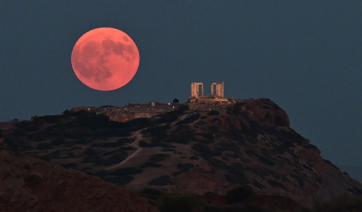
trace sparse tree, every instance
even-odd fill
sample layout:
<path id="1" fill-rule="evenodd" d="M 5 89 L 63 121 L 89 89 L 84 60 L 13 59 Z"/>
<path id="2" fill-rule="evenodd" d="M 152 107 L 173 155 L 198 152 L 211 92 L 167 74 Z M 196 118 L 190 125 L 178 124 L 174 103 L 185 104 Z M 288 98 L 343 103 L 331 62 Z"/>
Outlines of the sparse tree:
<path id="1" fill-rule="evenodd" d="M 179 103 L 179 101 L 176 97 L 174 100 L 173 98 L 173 103 Z"/>

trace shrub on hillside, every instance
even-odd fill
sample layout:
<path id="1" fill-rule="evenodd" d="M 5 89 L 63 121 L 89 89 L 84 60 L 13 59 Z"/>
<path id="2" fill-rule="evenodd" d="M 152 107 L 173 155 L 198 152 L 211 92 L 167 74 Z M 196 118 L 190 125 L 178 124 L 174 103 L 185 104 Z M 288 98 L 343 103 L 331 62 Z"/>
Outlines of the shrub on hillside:
<path id="1" fill-rule="evenodd" d="M 156 200 L 159 199 L 163 194 L 164 196 L 164 192 L 160 190 L 152 188 L 144 188 L 140 193 L 140 195 L 148 199 Z"/>
<path id="2" fill-rule="evenodd" d="M 68 164 L 63 164 L 62 163 L 63 167 L 75 169 L 79 166 L 78 165 L 77 163 L 66 163 Z"/>
<path id="3" fill-rule="evenodd" d="M 104 178 L 104 180 L 110 183 L 120 185 L 125 185 L 127 184 L 134 179 L 132 176 L 127 175 L 123 175 L 121 176 L 108 176 Z"/>
<path id="4" fill-rule="evenodd" d="M 288 190 L 283 184 L 278 182 L 274 180 L 267 180 L 268 184 L 269 184 L 274 187 L 278 187 L 284 189 L 285 191 L 289 191 Z M 300 185 L 301 189 L 303 186 Z"/>
<path id="5" fill-rule="evenodd" d="M 98 147 L 109 148 L 113 148 L 118 147 L 123 145 L 128 144 L 134 141 L 134 139 L 124 138 L 122 138 L 115 142 L 104 142 L 93 144 L 92 143 L 91 147 Z"/>
<path id="6" fill-rule="evenodd" d="M 147 148 L 157 147 L 161 145 L 161 144 L 160 142 L 156 142 L 155 143 L 156 139 L 153 139 L 151 143 L 147 143 L 146 141 L 141 140 L 139 143 L 139 147 L 149 147 Z"/>
<path id="7" fill-rule="evenodd" d="M 170 176 L 168 175 L 164 175 L 160 177 L 154 179 L 149 182 L 149 185 L 161 186 L 173 184 L 172 183 L 170 179 Z"/>
<path id="8" fill-rule="evenodd" d="M 245 187 L 239 187 L 231 190 L 227 192 L 226 197 L 228 203 L 235 203 L 244 201 L 247 198 L 253 195 L 255 195 L 254 194 L 253 190 L 249 187 L 247 186 L 243 186 Z"/>
<path id="9" fill-rule="evenodd" d="M 223 154 L 219 151 L 215 151 L 213 150 L 208 146 L 201 143 L 198 143 L 194 144 L 191 148 L 197 152 L 205 159 L 209 158 L 213 156 L 220 156 Z"/>
<path id="10" fill-rule="evenodd" d="M 183 163 L 178 163 L 177 166 L 177 168 L 184 172 L 186 172 L 190 169 L 195 167 L 194 166 L 192 163 L 181 164 Z"/>
<path id="11" fill-rule="evenodd" d="M 200 200 L 195 197 L 191 195 L 187 195 L 167 194 L 163 199 L 163 204 L 158 209 L 162 212 L 189 212 L 193 211 L 193 208 L 200 205 Z"/>
<path id="12" fill-rule="evenodd" d="M 88 156 L 93 156 L 97 154 L 98 152 L 95 148 L 89 147 L 85 149 L 84 153 Z"/>
<path id="13" fill-rule="evenodd" d="M 221 114 L 219 112 L 215 110 L 212 110 L 207 113 L 209 116 L 217 115 Z"/>
<path id="14" fill-rule="evenodd" d="M 188 159 L 193 160 L 198 160 L 200 158 L 194 155 L 192 156 Z"/>
<path id="15" fill-rule="evenodd" d="M 170 156 L 167 154 L 155 154 L 151 156 L 150 161 L 157 162 L 163 161 L 164 160 Z"/>
<path id="16" fill-rule="evenodd" d="M 161 120 L 160 118 L 159 122 L 164 123 L 169 123 L 173 122 L 177 120 L 179 115 L 180 115 L 180 111 L 173 111 L 166 113 L 162 115 L 161 116 Z"/>
<path id="17" fill-rule="evenodd" d="M 33 141 L 36 141 L 37 142 L 45 140 L 46 138 L 43 134 L 39 133 L 30 133 L 32 134 L 28 134 L 27 138 Z"/>
<path id="18" fill-rule="evenodd" d="M 37 145 L 37 149 L 39 150 L 43 150 L 52 149 L 54 148 L 51 144 L 45 143 L 40 143 Z"/>
<path id="19" fill-rule="evenodd" d="M 120 163 L 121 162 L 125 159 L 127 158 L 127 154 L 117 154 L 112 156 L 107 159 L 100 159 L 95 162 L 95 165 L 101 165 L 108 166 L 114 164 Z"/>
<path id="20" fill-rule="evenodd" d="M 30 121 L 22 121 L 22 122 L 15 124 L 16 128 L 20 128 L 26 131 L 27 132 L 31 132 L 41 129 L 41 125 L 37 123 Z"/>
<path id="21" fill-rule="evenodd" d="M 180 125 L 192 123 L 200 118 L 200 114 L 199 113 L 195 113 L 190 116 L 186 118 L 185 119 L 178 122 L 177 125 Z"/>
<path id="22" fill-rule="evenodd" d="M 196 140 L 195 136 L 195 132 L 187 125 L 177 125 L 176 129 L 170 132 L 166 138 L 164 140 L 165 142 L 170 143 L 176 143 L 187 144 L 191 142 Z"/>
<path id="23" fill-rule="evenodd" d="M 142 172 L 143 172 L 143 170 L 136 167 L 128 167 L 126 168 L 121 168 L 116 170 L 112 172 L 112 175 L 118 176 L 127 175 L 133 175 L 138 174 Z"/>
<path id="24" fill-rule="evenodd" d="M 166 124 L 168 125 L 160 126 L 150 127 L 147 129 L 147 133 L 148 132 L 150 136 L 160 138 L 164 138 L 166 136 L 167 130 L 171 128 L 170 125 Z"/>
<path id="25" fill-rule="evenodd" d="M 66 139 L 63 137 L 55 137 L 57 138 L 53 138 L 52 137 L 51 142 L 50 144 L 56 146 L 63 144 L 67 143 L 66 142 Z"/>
<path id="26" fill-rule="evenodd" d="M 96 171 L 95 176 L 101 177 L 99 178 L 105 178 L 103 177 L 111 175 L 111 172 L 107 170 L 102 170 L 97 172 Z"/>
<path id="27" fill-rule="evenodd" d="M 18 151 L 25 151 L 32 150 L 33 148 L 28 141 L 25 141 L 20 138 L 16 136 L 5 136 L 4 139 L 4 143 L 6 146 L 6 148 L 10 149 L 17 152 Z"/>
<path id="28" fill-rule="evenodd" d="M 343 195 L 341 196 L 337 196 L 332 198 L 326 202 L 321 204 L 321 203 L 316 204 L 312 209 L 313 212 L 337 212 L 362 211 L 362 196 L 358 196 L 356 197 L 347 195 Z"/>
<path id="29" fill-rule="evenodd" d="M 179 111 L 183 113 L 185 111 L 190 109 L 188 105 L 183 105 L 185 104 L 181 105 L 180 106 L 178 109 Z"/>
<path id="30" fill-rule="evenodd" d="M 144 164 L 139 167 L 142 168 L 153 167 L 158 168 L 160 167 L 163 166 L 157 163 L 151 162 L 145 162 Z"/>

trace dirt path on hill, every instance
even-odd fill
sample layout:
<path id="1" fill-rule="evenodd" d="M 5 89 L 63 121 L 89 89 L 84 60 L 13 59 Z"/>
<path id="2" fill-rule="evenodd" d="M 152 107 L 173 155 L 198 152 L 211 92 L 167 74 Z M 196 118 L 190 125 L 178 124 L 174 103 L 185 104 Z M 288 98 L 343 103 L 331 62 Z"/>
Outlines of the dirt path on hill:
<path id="1" fill-rule="evenodd" d="M 129 160 L 139 153 L 139 152 L 143 149 L 139 147 L 137 150 L 130 155 L 124 160 L 120 163 L 116 165 L 106 168 L 105 170 L 108 170 L 117 168 L 121 166 L 127 162 Z"/>
<path id="2" fill-rule="evenodd" d="M 129 145 L 138 149 L 121 162 L 120 163 L 110 167 L 109 167 L 104 170 L 108 170 L 117 168 L 123 165 L 129 160 L 131 159 L 139 153 L 142 149 L 143 148 L 139 147 L 139 142 L 143 137 L 141 133 L 142 130 L 145 130 L 143 129 L 142 129 L 133 133 L 133 134 L 136 138 L 136 140 Z"/>

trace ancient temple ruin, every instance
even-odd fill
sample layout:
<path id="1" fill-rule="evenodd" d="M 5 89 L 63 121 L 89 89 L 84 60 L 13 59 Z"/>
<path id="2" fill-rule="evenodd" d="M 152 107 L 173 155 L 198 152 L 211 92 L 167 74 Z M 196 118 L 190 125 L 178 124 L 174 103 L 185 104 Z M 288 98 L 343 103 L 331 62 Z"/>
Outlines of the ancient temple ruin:
<path id="1" fill-rule="evenodd" d="M 192 82 L 191 85 L 191 96 L 189 101 L 190 103 L 217 102 L 226 102 L 229 100 L 228 99 L 224 97 L 224 82 L 215 82 L 211 84 L 211 92 L 210 96 L 205 96 L 204 93 L 204 84 L 201 82 Z"/>

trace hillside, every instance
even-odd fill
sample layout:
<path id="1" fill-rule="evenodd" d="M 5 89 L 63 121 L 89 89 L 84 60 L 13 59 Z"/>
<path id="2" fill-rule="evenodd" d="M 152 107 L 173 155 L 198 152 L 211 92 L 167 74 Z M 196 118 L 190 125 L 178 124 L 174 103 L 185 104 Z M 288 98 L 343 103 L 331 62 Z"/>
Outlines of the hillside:
<path id="1" fill-rule="evenodd" d="M 56 165 L 30 156 L 15 154 L 16 153 L 0 149 L 0 174 L 1 178 L 0 187 L 0 211 L 5 212 L 34 211 L 32 212 L 41 211 L 77 211 L 81 212 L 86 211 L 123 211 L 131 212 L 159 211 L 150 205 L 147 200 L 134 193 L 113 184 L 107 183 L 100 179 L 75 170 L 65 168 L 60 165 Z"/>
<path id="2" fill-rule="evenodd" d="M 259 195 L 273 195 L 289 197 L 302 205 L 310 206 L 317 201 L 326 201 L 332 197 L 347 193 L 351 195 L 362 194 L 362 185 L 348 176 L 328 161 L 321 157 L 319 149 L 292 129 L 291 130 L 286 112 L 269 99 L 248 99 L 229 105 L 216 105 L 191 109 L 181 106 L 173 111 L 146 118 L 139 118 L 123 122 L 110 121 L 106 115 L 92 112 L 80 111 L 75 112 L 65 111 L 62 115 L 35 117 L 29 121 L 19 122 L 3 130 L 6 148 L 36 156 L 46 160 L 98 176 L 111 183 L 122 185 L 131 190 L 139 191 L 145 188 L 155 188 L 171 193 L 192 193 L 201 195 L 210 192 L 223 196 L 230 190 L 239 186 L 249 186 Z"/>

